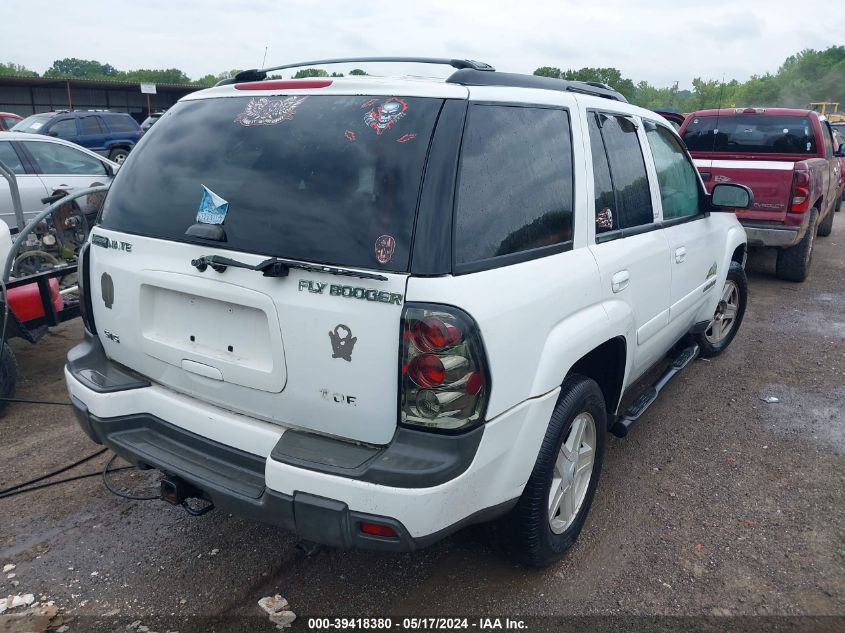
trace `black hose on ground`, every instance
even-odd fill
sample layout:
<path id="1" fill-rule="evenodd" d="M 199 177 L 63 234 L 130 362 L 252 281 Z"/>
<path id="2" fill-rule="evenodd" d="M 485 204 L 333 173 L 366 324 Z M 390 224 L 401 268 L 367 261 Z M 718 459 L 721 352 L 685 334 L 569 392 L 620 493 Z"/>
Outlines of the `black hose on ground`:
<path id="1" fill-rule="evenodd" d="M 115 453 L 106 464 L 102 472 L 102 480 L 105 487 L 108 491 L 117 496 L 125 499 L 139 501 L 146 501 L 157 500 L 161 498 L 159 494 L 152 496 L 139 496 L 126 494 L 113 489 L 109 483 L 107 477 L 107 473 L 112 472 L 116 472 L 117 469 L 112 471 L 108 470 L 113 461 L 118 457 Z"/>
<path id="2" fill-rule="evenodd" d="M 26 487 L 30 485 L 44 480 L 67 471 L 105 453 L 108 450 L 104 448 L 84 458 L 46 474 L 25 482 L 20 483 L 0 491 L 0 498 L 3 498 L 8 493 L 15 490 Z"/>
<path id="3" fill-rule="evenodd" d="M 4 494 L 0 493 L 0 499 L 6 498 L 46 488 L 63 483 L 65 483 L 92 477 L 96 477 L 101 475 L 101 471 L 94 472 L 54 481 L 27 488 L 15 490 Z M 134 469 L 133 465 L 114 469 L 108 472 L 116 472 L 124 470 Z"/>

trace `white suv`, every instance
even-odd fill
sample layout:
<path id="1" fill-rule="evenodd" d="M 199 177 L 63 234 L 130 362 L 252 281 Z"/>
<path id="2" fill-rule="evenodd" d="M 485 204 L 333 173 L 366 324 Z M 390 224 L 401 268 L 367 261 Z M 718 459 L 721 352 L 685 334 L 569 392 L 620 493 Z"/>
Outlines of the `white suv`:
<path id="1" fill-rule="evenodd" d="M 117 175 L 81 260 L 86 340 L 69 353 L 65 378 L 82 427 L 88 435 L 138 466 L 163 471 L 162 497 L 176 504 L 194 496 L 236 513 L 290 529 L 304 539 L 344 547 L 410 550 L 425 546 L 467 524 L 492 521 L 499 542 L 528 565 L 547 565 L 561 555 L 577 538 L 596 491 L 607 431 L 623 436 L 671 377 L 698 354 L 718 355 L 740 327 L 746 303 L 745 233 L 732 213 L 710 213 L 751 205 L 750 192 L 740 185 L 720 185 L 708 196 L 683 144 L 667 120 L 630 104 L 606 86 L 495 72 L 484 63 L 429 59 L 458 67 L 447 81 L 363 77 L 265 81 L 266 71 L 246 71 L 229 83 L 183 97 L 144 137 Z M 669 355 L 667 372 L 619 415 L 621 399 L 631 385 Z"/>

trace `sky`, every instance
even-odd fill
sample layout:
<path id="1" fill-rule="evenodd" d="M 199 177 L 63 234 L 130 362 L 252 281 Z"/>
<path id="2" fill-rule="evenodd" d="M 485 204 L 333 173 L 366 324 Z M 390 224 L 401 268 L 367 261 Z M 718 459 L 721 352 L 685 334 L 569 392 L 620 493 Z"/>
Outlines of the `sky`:
<path id="1" fill-rule="evenodd" d="M 361 56 L 421 56 L 477 59 L 494 65 L 498 70 L 529 73 L 541 65 L 565 68 L 616 67 L 635 82 L 644 79 L 657 86 L 668 86 L 678 81 L 681 89 L 690 87 L 692 78 L 745 80 L 753 74 L 774 73 L 786 57 L 805 48 L 821 49 L 845 43 L 845 14 L 835 1 L 749 0 L 633 0 L 552 1 L 534 0 L 451 0 L 357 2 L 289 0 L 131 0 L 75 0 L 68 4 L 37 0 L 0 0 L 0 61 L 18 63 L 42 73 L 57 59 L 69 57 L 97 60 L 123 70 L 142 68 L 180 68 L 193 79 L 231 69 L 260 67 L 267 46 L 267 66 L 316 59 Z M 345 72 L 358 65 L 374 74 L 419 74 L 445 76 L 450 69 L 414 66 L 391 67 L 356 64 L 327 68 Z"/>

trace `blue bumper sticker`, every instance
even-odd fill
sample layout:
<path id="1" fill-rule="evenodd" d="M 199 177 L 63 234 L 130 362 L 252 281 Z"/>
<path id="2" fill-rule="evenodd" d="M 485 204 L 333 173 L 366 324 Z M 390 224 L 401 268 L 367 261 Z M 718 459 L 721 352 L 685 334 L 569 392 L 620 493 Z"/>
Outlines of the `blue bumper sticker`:
<path id="1" fill-rule="evenodd" d="M 229 203 L 206 187 L 202 184 L 203 194 L 198 210 L 197 217 L 197 222 L 209 224 L 223 224 L 228 210 Z"/>

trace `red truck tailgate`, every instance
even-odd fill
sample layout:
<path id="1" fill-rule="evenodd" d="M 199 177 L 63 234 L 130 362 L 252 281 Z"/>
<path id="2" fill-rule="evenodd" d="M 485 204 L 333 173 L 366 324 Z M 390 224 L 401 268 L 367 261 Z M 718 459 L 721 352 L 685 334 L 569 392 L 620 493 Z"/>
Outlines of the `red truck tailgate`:
<path id="1" fill-rule="evenodd" d="M 730 182 L 738 183 L 750 187 L 754 195 L 753 208 L 737 214 L 741 219 L 779 221 L 785 220 L 791 192 L 795 163 L 790 161 L 694 159 L 694 163 L 701 173 L 708 191 L 716 184 Z"/>

